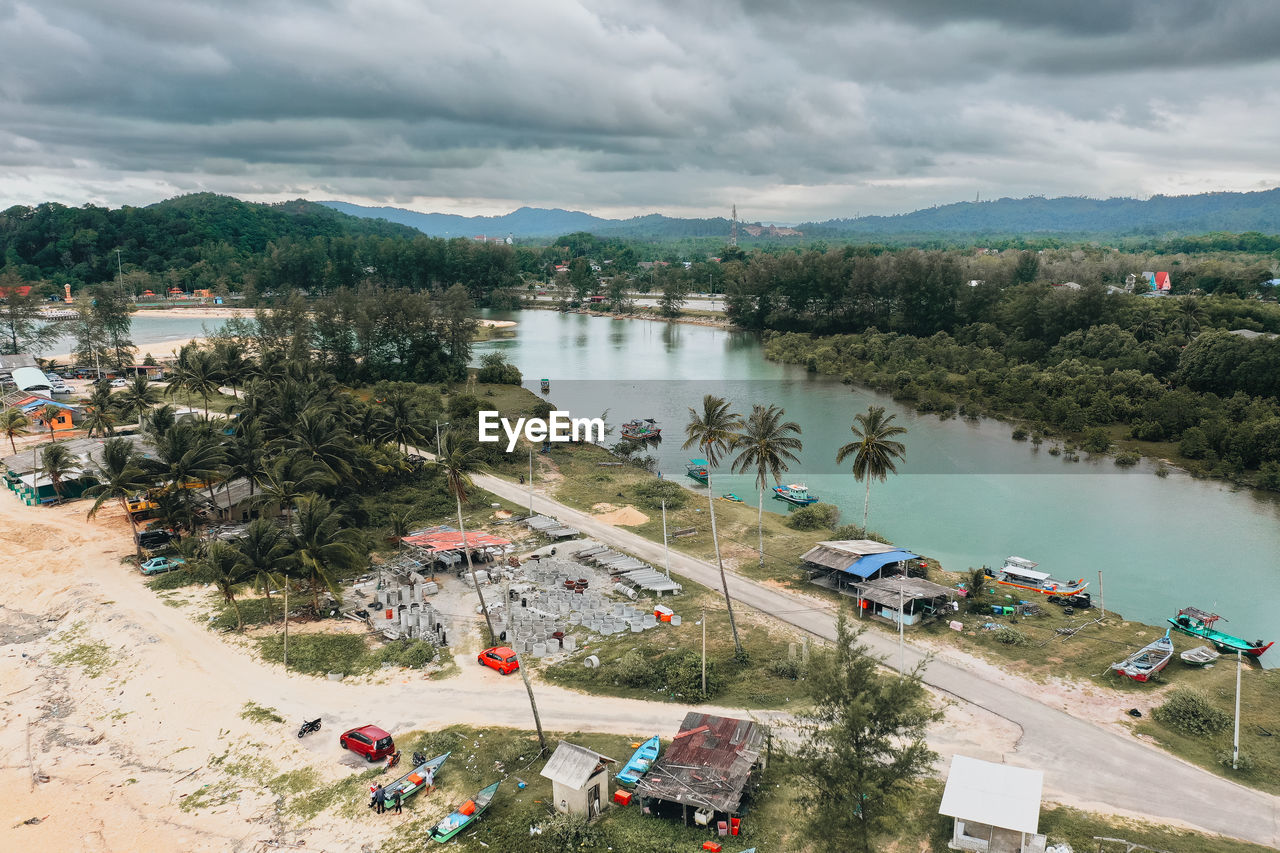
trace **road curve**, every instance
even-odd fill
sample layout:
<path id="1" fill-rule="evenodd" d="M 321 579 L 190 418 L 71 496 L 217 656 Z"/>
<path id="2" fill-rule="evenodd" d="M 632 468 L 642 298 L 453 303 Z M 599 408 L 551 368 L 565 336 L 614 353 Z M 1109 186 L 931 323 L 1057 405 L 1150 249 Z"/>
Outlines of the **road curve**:
<path id="1" fill-rule="evenodd" d="M 1045 771 L 1045 793 L 1085 805 L 1092 803 L 1107 811 L 1123 811 L 1273 847 L 1280 847 L 1280 798 L 1231 782 L 1135 739 L 1076 718 L 1035 698 L 1035 684 L 1029 681 L 1023 694 L 948 662 L 933 659 L 923 679 L 931 686 L 1020 725 L 1024 733 L 1014 753 L 1005 756 L 1008 763 Z M 730 572 L 729 587 L 733 602 L 748 606 L 826 640 L 835 640 L 835 611 L 808 598 L 765 585 Z M 624 550 L 657 566 L 663 565 L 664 547 L 627 530 L 613 526 L 537 493 L 532 504 L 534 511 L 552 516 L 598 540 Z M 670 555 L 672 571 L 715 590 L 721 589 L 718 571 L 712 564 L 673 550 Z M 491 475 L 479 474 L 473 480 L 483 489 L 522 506 L 531 505 L 527 488 Z M 897 641 L 878 632 L 866 632 L 862 641 L 875 652 L 895 662 L 899 653 Z M 911 667 L 923 659 L 923 651 L 909 644 L 905 646 L 906 666 Z"/>

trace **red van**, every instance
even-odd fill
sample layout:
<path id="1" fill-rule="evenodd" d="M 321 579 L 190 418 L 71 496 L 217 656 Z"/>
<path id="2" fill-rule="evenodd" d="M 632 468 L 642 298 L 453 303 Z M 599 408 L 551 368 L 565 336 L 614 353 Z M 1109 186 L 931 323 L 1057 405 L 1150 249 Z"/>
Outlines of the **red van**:
<path id="1" fill-rule="evenodd" d="M 372 763 L 388 756 L 395 751 L 395 746 L 391 735 L 377 726 L 366 725 L 344 732 L 340 737 L 340 746 L 344 749 L 350 750 L 365 757 L 368 762 Z"/>

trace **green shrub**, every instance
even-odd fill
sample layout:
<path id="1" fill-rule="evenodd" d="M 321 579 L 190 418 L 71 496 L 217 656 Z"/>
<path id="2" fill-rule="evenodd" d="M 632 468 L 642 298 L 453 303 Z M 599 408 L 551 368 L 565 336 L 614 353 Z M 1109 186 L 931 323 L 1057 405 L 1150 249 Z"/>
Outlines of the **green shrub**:
<path id="1" fill-rule="evenodd" d="M 1111 446 L 1111 440 L 1106 430 L 1101 427 L 1096 427 L 1088 430 L 1085 435 L 1082 445 L 1083 449 L 1090 453 L 1098 454 L 1106 453 Z"/>
<path id="2" fill-rule="evenodd" d="M 1214 735 L 1226 730 L 1231 724 L 1231 716 L 1217 707 L 1213 706 L 1206 695 L 1193 689 L 1180 687 L 1172 691 L 1165 702 L 1153 710 L 1153 717 L 1160 723 L 1188 734 L 1202 737 Z"/>
<path id="3" fill-rule="evenodd" d="M 335 672 L 350 674 L 366 671 L 371 661 L 364 637 L 357 635 L 304 634 L 292 636 L 289 643 L 289 667 L 300 672 L 320 675 Z M 260 640 L 259 647 L 264 660 L 277 663 L 283 662 L 283 636 L 273 636 Z"/>
<path id="4" fill-rule="evenodd" d="M 661 661 L 664 680 L 667 688 L 676 693 L 686 696 L 702 696 L 702 659 L 700 654 L 691 650 L 682 650 L 665 655 Z M 707 690 L 704 698 L 714 697 L 723 687 L 718 668 L 713 660 L 708 659 L 706 663 L 706 676 Z"/>
<path id="5" fill-rule="evenodd" d="M 1116 456 L 1115 461 L 1115 465 L 1123 467 L 1130 467 L 1136 465 L 1141 459 L 1140 454 L 1134 451 L 1123 451 Z"/>
<path id="6" fill-rule="evenodd" d="M 839 508 L 832 504 L 817 503 L 798 508 L 791 512 L 785 523 L 794 530 L 810 531 L 834 527 L 839 515 Z"/>
<path id="7" fill-rule="evenodd" d="M 1030 642 L 1028 637 L 1022 632 L 1016 629 L 1008 627 L 1005 627 L 998 630 L 994 633 L 994 639 L 1002 644 L 1014 646 L 1021 646 L 1026 645 Z"/>
<path id="8" fill-rule="evenodd" d="M 802 677 L 804 670 L 803 664 L 799 660 L 788 657 L 779 657 L 769 664 L 769 671 L 775 676 L 791 680 L 797 680 Z"/>
<path id="9" fill-rule="evenodd" d="M 1025 428 L 1017 427 L 1012 431 L 1012 439 L 1019 442 L 1028 440 L 1029 435 L 1028 431 Z"/>
<path id="10" fill-rule="evenodd" d="M 1249 773 L 1253 771 L 1255 764 L 1251 757 L 1244 752 L 1240 752 L 1238 756 L 1235 760 L 1235 768 L 1236 772 L 1245 773 Z M 1222 750 L 1217 753 L 1216 757 L 1220 764 L 1229 769 L 1232 768 L 1233 760 L 1233 754 L 1231 750 Z"/>
<path id="11" fill-rule="evenodd" d="M 391 663 L 410 668 L 419 668 L 433 661 L 438 653 L 435 645 L 427 641 L 402 639 L 389 643 L 372 655 L 372 659 L 377 663 Z"/>
<path id="12" fill-rule="evenodd" d="M 633 649 L 622 655 L 612 666 L 613 674 L 616 682 L 625 686 L 636 688 L 654 687 L 658 674 L 652 661 L 647 658 L 637 650 Z"/>
<path id="13" fill-rule="evenodd" d="M 690 492 L 679 484 L 669 480 L 655 478 L 647 480 L 635 486 L 633 490 L 637 504 L 653 510 L 660 510 L 664 500 L 668 510 L 674 510 L 683 507 L 688 501 Z"/>

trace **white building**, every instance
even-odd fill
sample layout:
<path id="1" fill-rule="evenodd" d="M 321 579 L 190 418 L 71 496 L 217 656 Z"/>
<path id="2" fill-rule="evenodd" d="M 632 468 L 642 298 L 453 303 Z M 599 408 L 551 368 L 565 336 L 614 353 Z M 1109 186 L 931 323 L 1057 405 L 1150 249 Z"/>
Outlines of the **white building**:
<path id="1" fill-rule="evenodd" d="M 558 812 L 585 815 L 589 820 L 597 817 L 609 801 L 609 764 L 615 763 L 614 759 L 606 757 L 587 748 L 561 741 L 539 775 L 552 780 L 554 806 Z"/>
<path id="2" fill-rule="evenodd" d="M 974 851 L 978 853 L 1045 853 L 1046 836 L 1038 834 L 1038 821 L 1043 781 L 1043 771 L 1018 768 L 957 755 L 952 760 L 939 814 L 955 818 L 953 836 L 947 847 L 953 850 Z"/>

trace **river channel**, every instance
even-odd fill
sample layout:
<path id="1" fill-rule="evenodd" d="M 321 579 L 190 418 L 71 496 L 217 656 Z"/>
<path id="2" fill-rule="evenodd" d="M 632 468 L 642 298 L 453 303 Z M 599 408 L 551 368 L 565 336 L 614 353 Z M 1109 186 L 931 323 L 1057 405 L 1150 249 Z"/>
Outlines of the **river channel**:
<path id="1" fill-rule="evenodd" d="M 611 426 L 636 417 L 657 419 L 665 439 L 650 450 L 664 476 L 695 486 L 684 474 L 686 461 L 697 452 L 681 448 L 688 410 L 709 392 L 726 398 L 744 415 L 754 403 L 777 404 L 803 428 L 804 449 L 784 482 L 806 482 L 812 493 L 840 508 L 842 521 L 862 522 L 864 485 L 834 461 L 836 448 L 852 439 L 852 418 L 871 404 L 884 405 L 908 429 L 906 461 L 887 483 L 872 483 L 870 526 L 913 552 L 939 559 L 947 569 L 997 565 L 1013 553 L 1036 561 L 1059 578 L 1088 578 L 1096 603 L 1101 569 L 1105 605 L 1129 617 L 1156 624 L 1188 604 L 1215 610 L 1228 619 L 1223 629 L 1249 639 L 1280 639 L 1280 500 L 1275 496 L 1173 473 L 1160 479 L 1149 462 L 1124 470 L 1107 457 L 1070 463 L 1028 443 L 1012 442 L 1007 423 L 921 416 L 873 392 L 765 359 L 758 336 L 715 328 L 534 310 L 485 316 L 518 321 L 515 337 L 478 344 L 475 357 L 497 349 L 522 370 L 526 386 L 537 393 L 543 376 L 552 382 L 548 400 L 577 417 L 594 417 L 607 410 Z M 754 475 L 732 475 L 723 463 L 713 477 L 716 492 L 733 492 L 756 506 Z M 766 509 L 785 512 L 787 506 L 766 494 Z"/>

